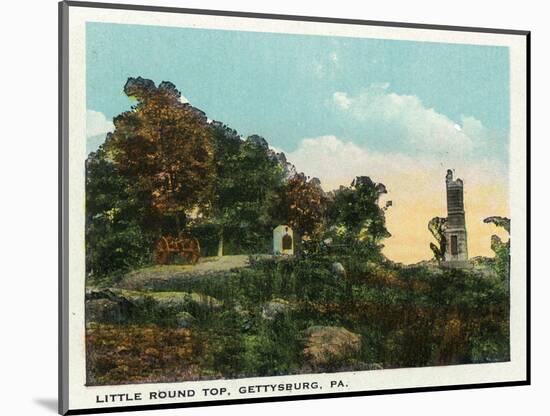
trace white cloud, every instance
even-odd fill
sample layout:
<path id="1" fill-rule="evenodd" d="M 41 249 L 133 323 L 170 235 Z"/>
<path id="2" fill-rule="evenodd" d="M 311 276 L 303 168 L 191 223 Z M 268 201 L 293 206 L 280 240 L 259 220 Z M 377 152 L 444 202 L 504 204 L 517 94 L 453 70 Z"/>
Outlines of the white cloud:
<path id="1" fill-rule="evenodd" d="M 103 135 L 114 130 L 114 126 L 112 120 L 108 120 L 102 112 L 91 110 L 87 110 L 86 117 L 86 134 L 87 138 L 91 138 L 96 136 Z"/>
<path id="2" fill-rule="evenodd" d="M 396 261 L 413 262 L 432 257 L 429 244 L 432 240 L 427 228 L 428 221 L 435 216 L 446 216 L 444 178 L 448 168 L 455 169 L 456 175 L 464 180 L 465 192 L 466 216 L 469 234 L 470 255 L 492 255 L 490 248 L 490 235 L 496 231 L 482 222 L 483 218 L 493 215 L 508 215 L 508 192 L 506 170 L 499 162 L 486 160 L 470 161 L 457 156 L 447 157 L 443 159 L 428 155 L 421 157 L 412 157 L 398 153 L 387 153 L 375 152 L 351 142 L 332 136 L 303 139 L 295 151 L 286 153 L 288 161 L 294 164 L 298 171 L 302 171 L 311 176 L 320 178 L 324 190 L 337 189 L 340 185 L 349 186 L 354 177 L 361 175 L 370 176 L 374 181 L 384 183 L 389 191 L 384 200 L 392 200 L 393 204 L 387 214 L 387 225 L 392 237 L 385 241 L 385 252 L 388 257 Z"/>
<path id="3" fill-rule="evenodd" d="M 412 196 L 425 190 L 430 194 L 434 185 L 441 186 L 442 180 L 448 168 L 455 169 L 458 175 L 466 182 L 487 185 L 504 181 L 505 167 L 496 160 L 481 159 L 477 161 L 465 160 L 459 156 L 449 156 L 442 158 L 428 154 L 422 157 L 410 156 L 397 152 L 376 152 L 359 145 L 354 142 L 341 139 L 333 135 L 327 135 L 314 138 L 308 138 L 302 139 L 297 149 L 292 152 L 285 152 L 289 160 L 296 165 L 297 169 L 305 172 L 309 175 L 319 177 L 326 191 L 335 189 L 342 185 L 348 186 L 355 176 L 364 175 L 371 176 L 373 180 L 383 182 L 390 187 L 401 188 L 400 184 L 415 171 L 415 177 L 405 181 L 413 180 L 419 183 L 411 188 L 402 189 L 402 194 Z M 394 183 L 392 182 L 394 178 L 400 178 Z"/>
<path id="4" fill-rule="evenodd" d="M 336 108 L 356 121 L 360 122 L 368 140 L 390 140 L 397 145 L 437 154 L 458 153 L 464 155 L 469 153 L 484 141 L 488 140 L 488 131 L 479 120 L 473 117 L 462 117 L 459 124 L 433 109 L 426 107 L 418 97 L 413 95 L 402 95 L 389 91 L 389 83 L 379 83 L 371 85 L 356 96 L 349 96 L 346 92 L 338 91 L 333 94 L 332 99 Z"/>
<path id="5" fill-rule="evenodd" d="M 336 105 L 343 110 L 347 110 L 351 107 L 352 102 L 348 97 L 346 93 L 340 92 L 335 92 L 333 95 L 333 99 Z"/>
<path id="6" fill-rule="evenodd" d="M 489 132 L 487 128 L 483 126 L 480 120 L 476 119 L 475 117 L 467 116 L 462 116 L 461 119 L 462 127 L 461 125 L 461 130 L 475 141 L 479 141 L 487 139 L 489 136 Z"/>

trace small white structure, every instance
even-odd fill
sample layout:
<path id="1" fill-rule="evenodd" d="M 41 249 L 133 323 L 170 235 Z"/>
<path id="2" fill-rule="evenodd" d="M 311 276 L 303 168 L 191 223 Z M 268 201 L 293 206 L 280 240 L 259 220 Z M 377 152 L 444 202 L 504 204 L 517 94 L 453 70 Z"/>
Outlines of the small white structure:
<path id="1" fill-rule="evenodd" d="M 293 230 L 289 226 L 285 225 L 280 225 L 273 229 L 273 254 L 278 255 L 294 255 L 294 243 Z"/>

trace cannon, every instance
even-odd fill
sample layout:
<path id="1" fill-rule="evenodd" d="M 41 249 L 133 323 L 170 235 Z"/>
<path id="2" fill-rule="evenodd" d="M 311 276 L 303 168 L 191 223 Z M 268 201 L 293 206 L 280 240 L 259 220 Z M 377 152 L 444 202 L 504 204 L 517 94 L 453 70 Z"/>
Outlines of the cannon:
<path id="1" fill-rule="evenodd" d="M 191 264 L 196 264 L 200 258 L 200 246 L 198 240 L 193 237 L 175 237 L 168 235 L 160 237 L 156 244 L 154 255 L 156 263 L 161 265 L 170 263 L 174 259 L 175 255 L 179 255 Z"/>

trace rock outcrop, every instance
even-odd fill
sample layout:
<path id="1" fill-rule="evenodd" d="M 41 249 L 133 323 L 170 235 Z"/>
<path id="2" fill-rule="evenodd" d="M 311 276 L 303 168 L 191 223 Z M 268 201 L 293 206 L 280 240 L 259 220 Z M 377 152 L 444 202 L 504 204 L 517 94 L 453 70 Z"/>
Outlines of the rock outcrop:
<path id="1" fill-rule="evenodd" d="M 305 344 L 304 353 L 312 365 L 317 366 L 324 366 L 328 364 L 332 361 L 339 361 L 350 357 L 359 352 L 361 348 L 361 336 L 350 331 L 342 327 L 326 326 L 312 326 L 305 330 Z"/>
<path id="2" fill-rule="evenodd" d="M 145 292 L 116 289 L 93 289 L 86 292 L 86 322 L 121 324 L 136 322 L 146 322 L 154 317 L 170 321 L 182 328 L 188 327 L 196 321 L 193 313 L 207 313 L 217 310 L 222 307 L 222 302 L 210 296 L 201 293 L 191 292 Z"/>
<path id="3" fill-rule="evenodd" d="M 271 301 L 267 302 L 262 305 L 262 316 L 264 319 L 273 320 L 287 312 L 291 309 L 289 302 L 283 299 L 274 299 Z"/>

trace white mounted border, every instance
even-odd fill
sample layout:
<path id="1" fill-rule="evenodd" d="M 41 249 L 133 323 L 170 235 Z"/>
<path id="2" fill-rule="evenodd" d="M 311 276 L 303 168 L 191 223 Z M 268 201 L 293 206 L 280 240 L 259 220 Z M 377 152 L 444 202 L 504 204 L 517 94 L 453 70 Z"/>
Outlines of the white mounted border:
<path id="1" fill-rule="evenodd" d="M 60 326 L 59 343 L 60 361 L 59 410 L 61 414 L 89 413 L 93 411 L 131 410 L 264 401 L 287 400 L 452 389 L 521 385 L 530 384 L 530 265 L 529 98 L 530 32 L 493 29 L 454 27 L 295 16 L 269 15 L 114 4 L 63 2 L 59 4 L 60 45 L 60 148 L 59 168 L 60 210 L 59 250 L 60 254 Z M 510 212 L 513 219 L 511 257 L 511 360 L 503 363 L 414 368 L 228 380 L 85 387 L 85 259 L 84 240 L 85 196 L 84 167 L 86 135 L 86 58 L 85 26 L 87 22 L 99 22 L 330 36 L 338 36 L 501 46 L 509 47 L 510 65 Z M 156 399 L 149 398 L 151 392 L 195 389 L 198 393 L 204 388 L 225 388 L 232 395 L 219 398 L 202 396 Z M 303 382 L 316 382 L 326 389 L 288 391 L 278 386 Z M 127 402 L 98 402 L 98 398 L 112 394 L 141 399 Z M 327 390 L 333 380 L 342 380 L 345 387 Z M 269 385 L 277 385 L 275 389 L 259 387 Z"/>

